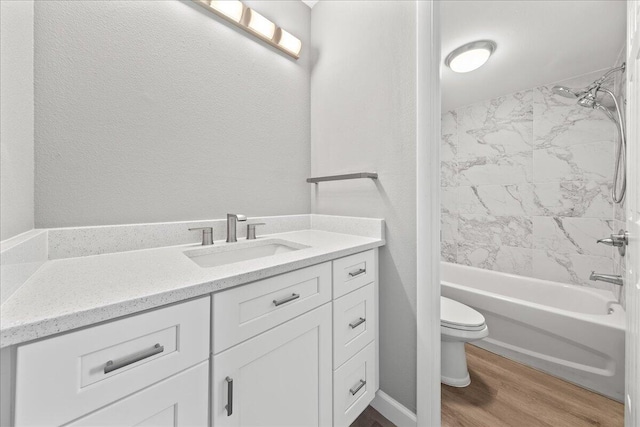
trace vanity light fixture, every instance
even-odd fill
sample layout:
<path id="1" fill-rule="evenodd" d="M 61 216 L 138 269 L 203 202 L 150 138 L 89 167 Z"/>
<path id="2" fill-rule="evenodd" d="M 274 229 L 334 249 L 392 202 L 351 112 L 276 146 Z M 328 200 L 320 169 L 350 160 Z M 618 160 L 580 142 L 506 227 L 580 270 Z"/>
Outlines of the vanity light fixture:
<path id="1" fill-rule="evenodd" d="M 298 60 L 302 45 L 301 41 L 296 37 L 278 26 L 254 10 L 245 6 L 241 1 L 235 0 L 192 0 L 197 4 L 252 34 L 274 47 L 280 50 Z"/>
<path id="2" fill-rule="evenodd" d="M 490 40 L 481 40 L 477 41 L 471 42 L 454 49 L 445 59 L 445 65 L 449 66 L 454 72 L 461 73 L 466 73 L 477 69 L 486 63 L 496 48 L 496 43 Z"/>
<path id="3" fill-rule="evenodd" d="M 276 25 L 272 22 L 252 9 L 248 9 L 247 12 L 248 14 L 247 27 L 258 35 L 268 40 L 272 40 L 276 29 Z"/>
<path id="4" fill-rule="evenodd" d="M 244 6 L 241 1 L 235 0 L 210 0 L 209 6 L 218 13 L 223 15 L 234 22 L 239 23 L 242 18 L 244 10 Z"/>
<path id="5" fill-rule="evenodd" d="M 302 44 L 300 40 L 283 29 L 278 27 L 274 39 L 279 46 L 291 54 L 298 56 L 301 49 Z"/>

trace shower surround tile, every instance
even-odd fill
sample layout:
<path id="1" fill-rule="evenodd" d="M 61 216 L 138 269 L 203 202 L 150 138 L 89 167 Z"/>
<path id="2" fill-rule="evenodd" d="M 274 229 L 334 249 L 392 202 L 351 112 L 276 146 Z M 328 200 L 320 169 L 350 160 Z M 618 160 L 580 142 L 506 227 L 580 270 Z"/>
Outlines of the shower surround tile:
<path id="1" fill-rule="evenodd" d="M 441 150 L 440 154 L 443 161 L 449 160 L 454 160 L 457 154 L 458 137 L 457 130 L 457 113 L 454 111 L 449 111 L 442 114 L 441 125 L 441 131 L 442 135 L 441 144 Z"/>
<path id="2" fill-rule="evenodd" d="M 612 231 L 612 220 L 606 220 L 594 218 L 533 217 L 533 223 L 534 249 L 550 250 L 558 253 L 591 255 L 605 257 L 611 257 L 611 248 L 595 242 L 601 238 L 610 235 Z"/>
<path id="3" fill-rule="evenodd" d="M 615 126 L 602 111 L 595 110 L 578 105 L 575 99 L 569 99 L 552 93 L 552 85 L 535 89 L 533 97 L 533 143 L 536 149 L 562 147 L 595 142 L 612 141 L 615 133 Z M 567 86 L 573 86 L 570 81 Z"/>
<path id="4" fill-rule="evenodd" d="M 533 153 L 530 151 L 492 157 L 480 157 L 471 159 L 459 160 L 458 165 L 458 185 L 464 186 L 493 185 L 500 184 L 504 185 L 531 182 L 533 167 Z"/>
<path id="5" fill-rule="evenodd" d="M 550 250 L 545 251 L 541 250 L 533 250 L 533 267 L 534 277 L 546 280 L 585 286 L 613 291 L 615 286 L 604 282 L 597 282 L 588 280 L 592 271 L 605 272 L 609 272 L 613 270 L 613 260 L 609 257 L 603 257 L 587 255 L 558 253 Z"/>
<path id="6" fill-rule="evenodd" d="M 573 284 L 613 290 L 620 297 L 619 289 L 612 285 L 588 281 L 590 271 L 596 270 L 606 273 L 623 269 L 622 261 L 615 251 L 595 242 L 618 228 L 624 218 L 624 210 L 613 203 L 610 196 L 615 144 L 617 136 L 615 125 L 600 111 L 578 106 L 576 101 L 553 94 L 551 84 L 462 107 L 442 114 L 442 160 L 442 260 L 476 267 Z M 558 83 L 570 87 L 585 87 L 605 72 L 600 70 Z"/>
<path id="7" fill-rule="evenodd" d="M 475 242 L 479 244 L 488 245 L 532 248 L 533 221 L 528 217 L 508 216 L 491 216 L 476 214 L 460 214 L 458 222 L 458 236 L 460 241 L 467 242 Z"/>
<path id="8" fill-rule="evenodd" d="M 463 158 L 471 158 L 501 156 L 507 154 L 530 151 L 532 147 L 532 118 L 533 114 L 532 97 L 532 91 L 525 91 L 461 108 L 457 111 L 458 133 L 458 157 Z"/>
<path id="9" fill-rule="evenodd" d="M 583 217 L 610 219 L 613 208 L 613 203 L 610 196 L 611 186 L 610 182 L 582 181 L 535 183 L 533 187 L 534 195 L 534 202 L 539 208 L 540 215 L 550 216 Z"/>
<path id="10" fill-rule="evenodd" d="M 441 161 L 441 187 L 453 187 L 457 186 L 458 179 L 457 162 L 454 160 L 450 161 Z"/>
<path id="11" fill-rule="evenodd" d="M 474 214 L 501 215 L 509 215 L 530 216 L 539 214 L 540 209 L 534 202 L 533 196 L 534 188 L 532 184 L 527 184 L 499 185 L 467 186 L 462 186 L 458 187 L 458 209 L 459 213 Z"/>
<path id="12" fill-rule="evenodd" d="M 613 145 L 611 141 L 551 148 L 533 151 L 534 182 L 581 181 L 608 181 L 612 179 L 613 173 Z"/>
<path id="13" fill-rule="evenodd" d="M 441 261 L 456 263 L 457 261 L 457 243 L 454 241 L 441 240 Z"/>
<path id="14" fill-rule="evenodd" d="M 457 263 L 485 269 L 526 276 L 532 276 L 532 250 L 527 248 L 503 246 L 475 244 L 474 242 L 468 242 L 460 241 L 457 245 Z"/>

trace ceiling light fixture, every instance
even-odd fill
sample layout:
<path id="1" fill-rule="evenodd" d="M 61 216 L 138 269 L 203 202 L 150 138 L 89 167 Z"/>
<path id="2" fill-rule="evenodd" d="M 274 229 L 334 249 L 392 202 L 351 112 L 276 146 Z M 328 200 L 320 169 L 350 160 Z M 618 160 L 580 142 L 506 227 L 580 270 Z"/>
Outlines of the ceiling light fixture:
<path id="1" fill-rule="evenodd" d="M 197 4 L 250 33 L 274 47 L 298 60 L 301 49 L 302 43 L 299 39 L 275 24 L 254 10 L 247 7 L 240 1 L 236 0 L 192 0 Z"/>
<path id="2" fill-rule="evenodd" d="M 477 69 L 486 63 L 496 48 L 496 43 L 490 40 L 481 40 L 468 43 L 453 50 L 445 59 L 445 64 L 455 72 L 460 73 L 465 73 Z"/>

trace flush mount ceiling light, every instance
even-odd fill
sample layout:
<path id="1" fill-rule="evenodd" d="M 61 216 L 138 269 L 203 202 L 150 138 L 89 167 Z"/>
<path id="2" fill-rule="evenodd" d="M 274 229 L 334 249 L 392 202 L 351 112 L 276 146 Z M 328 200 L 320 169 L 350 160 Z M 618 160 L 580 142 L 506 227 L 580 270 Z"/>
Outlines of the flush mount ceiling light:
<path id="1" fill-rule="evenodd" d="M 490 40 L 481 40 L 465 44 L 452 51 L 445 59 L 445 65 L 449 66 L 454 72 L 460 73 L 464 73 L 472 71 L 480 67 L 487 62 L 487 61 L 496 48 L 496 43 Z"/>
<path id="2" fill-rule="evenodd" d="M 192 0 L 197 4 L 210 11 L 259 38 L 274 47 L 298 60 L 302 44 L 300 40 L 288 32 L 278 26 L 254 10 L 247 7 L 240 1 L 236 0 Z"/>

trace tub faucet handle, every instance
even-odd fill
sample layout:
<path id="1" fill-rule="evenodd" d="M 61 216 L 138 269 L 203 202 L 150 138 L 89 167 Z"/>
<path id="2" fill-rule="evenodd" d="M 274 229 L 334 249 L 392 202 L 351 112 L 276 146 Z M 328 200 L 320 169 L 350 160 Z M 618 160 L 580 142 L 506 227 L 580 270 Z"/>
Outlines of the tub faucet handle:
<path id="1" fill-rule="evenodd" d="M 610 246 L 617 247 L 619 252 L 621 256 L 624 256 L 626 251 L 626 247 L 628 244 L 628 232 L 622 229 L 616 234 L 611 234 L 609 238 L 598 239 L 596 243 L 601 243 Z"/>

